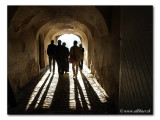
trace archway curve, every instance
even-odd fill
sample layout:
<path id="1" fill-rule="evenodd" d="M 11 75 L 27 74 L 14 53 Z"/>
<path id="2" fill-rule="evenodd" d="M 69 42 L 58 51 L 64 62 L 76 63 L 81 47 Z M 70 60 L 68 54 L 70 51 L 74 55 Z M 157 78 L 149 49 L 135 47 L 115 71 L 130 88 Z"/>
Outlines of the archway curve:
<path id="1" fill-rule="evenodd" d="M 85 50 L 85 51 L 84 55 L 85 53 L 84 61 L 87 66 L 88 64 L 88 41 L 89 41 L 85 33 L 81 31 L 77 32 L 78 31 L 72 32 L 69 31 L 71 30 L 64 29 L 59 31 L 58 31 L 54 34 L 52 35 L 51 33 L 52 36 L 44 38 L 47 39 L 44 41 L 46 41 L 44 45 L 46 46 L 44 46 L 46 50 L 48 45 L 49 44 L 51 39 L 54 40 L 55 40 L 55 44 L 57 44 L 57 38 L 62 35 L 65 34 L 73 34 L 81 38 L 82 44 Z M 47 58 L 47 55 L 45 53 L 45 58 Z M 47 59 L 45 60 L 48 61 Z M 47 62 L 46 64 L 48 64 Z M 91 39 L 91 36 L 90 37 Z"/>
<path id="2" fill-rule="evenodd" d="M 92 6 L 46 6 L 22 6 L 20 7 L 19 7 L 11 21 L 10 27 L 15 30 L 16 30 L 17 34 L 21 34 L 21 33 L 29 30 L 30 29 L 34 29 L 34 32 L 36 36 L 36 40 L 38 40 L 40 35 L 42 40 L 46 40 L 45 38 L 48 33 L 50 30 L 56 23 L 59 24 L 59 22 L 66 24 L 66 25 L 61 28 L 69 27 L 67 25 L 69 22 L 70 24 L 70 18 L 72 22 L 72 20 L 78 21 L 80 23 L 85 25 L 89 30 L 84 30 L 82 27 L 82 31 L 87 35 L 87 31 L 90 31 L 92 37 L 88 38 L 89 42 L 100 39 L 101 39 L 101 36 L 105 36 L 109 34 L 108 30 L 108 26 L 104 19 L 102 15 L 96 7 Z M 92 51 L 88 51 L 88 57 L 89 65 L 91 62 L 91 52 Z M 59 18 L 64 18 L 67 16 L 69 18 L 68 20 L 66 19 L 64 20 Z M 92 49 L 91 45 L 87 47 L 90 50 Z M 45 50 L 47 48 L 44 48 L 44 52 L 41 53 L 45 54 L 46 53 Z M 76 34 L 79 35 L 81 38 L 81 35 L 80 34 Z M 52 35 L 50 37 L 54 35 L 52 33 Z M 41 43 L 45 43 L 44 41 Z M 36 58 L 38 62 L 38 60 L 36 57 L 35 60 Z M 55 21 L 58 20 L 59 19 L 59 21 Z M 43 27 L 43 31 L 42 29 Z"/>
<path id="3" fill-rule="evenodd" d="M 10 59 L 9 64 L 11 66 L 16 64 L 14 63 L 23 64 L 27 65 L 23 68 L 19 70 L 13 71 L 15 72 L 9 71 L 10 75 L 10 78 L 14 79 L 14 75 L 18 73 L 23 71 L 24 73 L 26 83 L 24 81 L 23 85 L 24 85 L 28 82 L 31 77 L 36 75 L 38 72 L 39 67 L 38 44 L 37 40 L 39 40 L 39 36 L 41 37 L 42 43 L 42 47 L 43 51 L 40 54 L 44 57 L 45 54 L 46 56 L 46 49 L 44 43 L 47 44 L 44 40 L 48 40 L 44 38 L 53 38 L 55 34 L 60 35 L 60 26 L 54 34 L 53 33 L 49 33 L 52 29 L 55 24 L 55 23 L 59 24 L 57 23 L 59 22 L 53 22 L 58 19 L 67 17 L 79 22 L 81 25 L 85 25 L 88 30 L 84 29 L 84 27 L 80 26 L 79 25 L 78 33 L 76 30 L 74 34 L 79 35 L 82 39 L 92 43 L 88 44 L 87 48 L 88 50 L 88 66 L 90 65 L 91 61 L 91 57 L 94 52 L 90 51 L 95 47 L 95 41 L 97 41 L 101 40 L 101 35 L 103 38 L 105 37 L 109 34 L 108 29 L 107 23 L 105 21 L 102 15 L 96 7 L 90 6 L 67 6 L 63 7 L 55 6 L 22 6 L 18 8 L 9 24 L 8 34 L 9 48 L 12 48 L 12 45 L 15 46 L 14 49 L 10 49 L 8 50 L 10 54 L 9 61 Z M 69 32 L 69 28 L 71 27 L 66 25 L 70 22 L 66 21 L 66 22 L 61 19 L 61 22 L 64 22 L 64 26 L 61 26 L 63 28 L 68 28 L 62 30 L 66 31 L 65 30 Z M 32 71 L 28 68 L 26 67 L 31 64 L 34 64 L 31 66 L 35 68 Z M 24 55 L 22 56 L 23 62 L 19 59 L 19 54 Z M 13 52 L 15 53 L 19 52 L 20 53 L 16 55 L 12 54 Z M 42 31 L 41 27 L 42 28 L 45 26 L 45 27 Z M 45 68 L 46 64 L 44 63 L 43 63 Z M 15 87 L 17 83 L 19 82 L 15 82 Z M 19 43 L 16 46 L 15 43 Z M 43 59 L 42 62 L 46 62 Z M 13 41 L 18 41 L 14 43 L 13 42 Z M 44 25 L 49 24 L 46 26 Z M 46 36 L 49 35 L 50 37 Z M 86 32 L 89 31 L 89 33 Z M 32 53 L 30 52 L 33 51 Z"/>
<path id="4" fill-rule="evenodd" d="M 58 18 L 67 16 L 81 23 L 86 25 L 90 30 L 93 36 L 93 34 L 95 34 L 94 30 L 96 30 L 98 35 L 108 34 L 108 29 L 107 24 L 104 19 L 103 17 L 97 8 L 92 6 L 74 6 L 76 7 L 66 6 L 61 7 L 59 6 L 53 6 L 55 7 L 50 6 L 44 7 L 46 6 L 21 6 L 23 7 L 19 7 L 11 21 L 11 25 L 13 23 L 14 30 L 15 28 L 17 32 L 19 31 L 20 33 L 22 28 L 22 32 L 30 27 L 32 27 L 34 28 L 34 32 L 37 34 L 40 29 L 47 23 L 51 22 L 57 19 Z M 47 27 L 43 33 L 44 34 L 51 28 L 49 27 Z M 65 23 L 69 22 L 68 21 L 64 22 L 62 18 L 61 20 Z M 61 9 L 62 8 L 64 9 Z M 74 12 L 71 12 L 72 11 Z"/>
<path id="5" fill-rule="evenodd" d="M 58 18 L 54 19 L 51 21 L 43 25 L 38 31 L 36 35 L 36 39 L 38 40 L 39 34 L 43 34 L 45 38 L 44 37 L 44 41 L 48 39 L 45 39 L 49 37 L 47 36 L 54 36 L 52 35 L 57 34 L 57 37 L 59 35 L 56 33 L 60 33 L 58 34 L 61 35 L 65 33 L 71 33 L 79 35 L 81 38 L 81 34 L 86 34 L 88 38 L 92 36 L 91 30 L 84 24 L 78 21 L 66 16 L 65 16 Z M 81 33 L 80 35 L 79 33 L 80 31 Z M 69 21 L 66 23 L 64 22 Z M 61 32 L 61 33 L 59 32 L 60 30 Z"/>
<path id="6" fill-rule="evenodd" d="M 42 34 L 44 41 L 44 50 L 46 50 L 48 45 L 49 44 L 51 39 L 54 40 L 55 40 L 55 44 L 57 44 L 57 43 L 56 39 L 60 36 L 64 34 L 74 34 L 80 37 L 82 41 L 82 43 L 84 47 L 86 52 L 85 53 L 85 60 L 84 60 L 86 65 L 88 65 L 88 41 L 91 41 L 92 40 L 92 36 L 91 32 L 88 28 L 88 27 L 78 21 L 71 19 L 73 18 L 68 17 L 64 16 L 66 17 L 62 17 L 55 19 L 57 20 L 50 21 L 50 22 L 45 24 L 45 25 L 41 27 L 37 34 L 37 40 L 40 34 Z M 44 64 L 48 64 L 48 61 L 47 56 L 45 53 L 44 55 L 46 63 Z M 64 21 L 69 21 L 66 23 L 64 23 Z M 48 29 L 48 31 L 45 30 Z"/>

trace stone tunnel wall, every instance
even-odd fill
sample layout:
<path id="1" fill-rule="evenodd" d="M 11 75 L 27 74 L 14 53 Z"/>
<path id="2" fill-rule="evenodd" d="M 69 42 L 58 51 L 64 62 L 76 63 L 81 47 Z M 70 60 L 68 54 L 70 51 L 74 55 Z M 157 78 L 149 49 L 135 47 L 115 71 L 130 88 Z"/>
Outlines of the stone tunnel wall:
<path id="1" fill-rule="evenodd" d="M 24 86 L 35 76 L 39 73 L 38 57 L 37 42 L 35 39 L 34 29 L 32 28 L 25 29 L 25 31 L 24 31 L 21 29 L 18 30 L 18 31 L 11 25 L 8 30 L 9 31 L 8 34 L 8 76 L 7 76 L 10 82 L 14 92 L 15 91 L 16 91 Z"/>
<path id="2" fill-rule="evenodd" d="M 119 35 L 120 31 L 119 25 L 120 21 L 120 16 L 119 7 L 113 7 L 112 10 L 112 17 L 110 18 L 111 22 L 111 26 L 109 34 L 96 36 L 96 35 L 97 34 L 93 35 L 93 39 L 94 39 L 91 47 L 92 51 L 91 52 L 91 69 L 93 74 L 97 77 L 98 81 L 106 91 L 107 94 L 109 95 L 110 99 L 114 100 L 116 102 L 114 102 L 116 106 L 114 107 L 117 107 L 118 102 L 119 78 L 120 52 L 120 42 L 119 38 L 120 34 Z"/>
<path id="3" fill-rule="evenodd" d="M 152 31 L 153 21 L 153 8 L 150 6 L 144 7 L 140 6 L 138 7 L 123 7 L 121 13 L 121 47 L 120 45 L 121 51 L 120 72 L 120 90 L 119 105 L 119 109 L 127 109 L 131 110 L 138 109 L 152 109 L 153 95 L 153 39 L 152 35 L 153 29 Z"/>

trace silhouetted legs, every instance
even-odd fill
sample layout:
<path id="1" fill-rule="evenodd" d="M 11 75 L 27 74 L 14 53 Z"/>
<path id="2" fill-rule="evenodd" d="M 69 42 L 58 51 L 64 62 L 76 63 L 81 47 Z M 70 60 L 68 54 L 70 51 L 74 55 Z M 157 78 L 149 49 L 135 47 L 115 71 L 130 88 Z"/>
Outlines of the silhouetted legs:
<path id="1" fill-rule="evenodd" d="M 64 74 L 65 66 L 65 62 L 63 61 L 57 61 L 58 67 L 58 71 L 59 75 L 63 75 Z"/>
<path id="2" fill-rule="evenodd" d="M 80 69 L 82 70 L 83 68 L 83 59 L 82 59 L 79 64 Z"/>
<path id="3" fill-rule="evenodd" d="M 65 60 L 65 67 L 64 65 L 65 71 L 64 69 L 65 73 L 68 72 L 69 72 L 69 61 L 67 60 Z"/>
<path id="4" fill-rule="evenodd" d="M 55 58 L 54 60 L 53 56 L 49 56 L 49 68 L 51 73 L 52 60 L 53 62 L 53 74 L 55 71 Z"/>
<path id="5" fill-rule="evenodd" d="M 55 71 L 55 59 L 53 59 L 53 74 Z"/>
<path id="6" fill-rule="evenodd" d="M 75 62 L 72 63 L 72 68 L 74 77 L 77 77 L 78 69 L 79 61 Z"/>
<path id="7" fill-rule="evenodd" d="M 60 76 L 61 70 L 61 65 L 60 61 L 57 61 L 58 68 L 58 72 Z"/>

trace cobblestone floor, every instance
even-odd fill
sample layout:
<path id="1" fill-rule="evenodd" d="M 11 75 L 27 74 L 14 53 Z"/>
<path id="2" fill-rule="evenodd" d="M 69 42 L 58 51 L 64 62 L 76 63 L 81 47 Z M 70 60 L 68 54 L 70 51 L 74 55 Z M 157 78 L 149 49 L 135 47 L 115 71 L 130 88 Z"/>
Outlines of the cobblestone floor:
<path id="1" fill-rule="evenodd" d="M 56 66 L 56 70 L 54 74 L 49 72 L 48 68 L 46 68 L 34 79 L 25 87 L 15 94 L 17 105 L 17 107 L 13 108 L 12 109 L 9 105 L 8 108 L 8 114 L 114 114 L 114 106 L 106 93 L 97 81 L 91 73 L 90 75 L 90 71 L 85 65 L 83 70 L 82 71 L 78 71 L 78 75 L 77 79 L 73 78 L 72 68 L 70 67 L 72 66 L 70 63 L 69 73 L 64 74 L 63 76 L 59 76 L 57 70 L 57 64 Z"/>

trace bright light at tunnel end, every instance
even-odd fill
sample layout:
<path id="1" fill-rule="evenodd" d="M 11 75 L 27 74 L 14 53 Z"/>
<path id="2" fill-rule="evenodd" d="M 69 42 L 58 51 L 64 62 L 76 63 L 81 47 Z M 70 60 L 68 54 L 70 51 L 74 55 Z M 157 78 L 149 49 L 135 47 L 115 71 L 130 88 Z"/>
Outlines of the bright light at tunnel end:
<path id="1" fill-rule="evenodd" d="M 70 49 L 73 45 L 74 40 L 75 40 L 79 43 L 76 45 L 80 46 L 78 45 L 81 44 L 81 40 L 80 39 L 77 35 L 71 34 L 64 34 L 60 36 L 57 40 L 61 40 L 63 42 L 61 43 L 66 42 L 66 47 Z"/>

